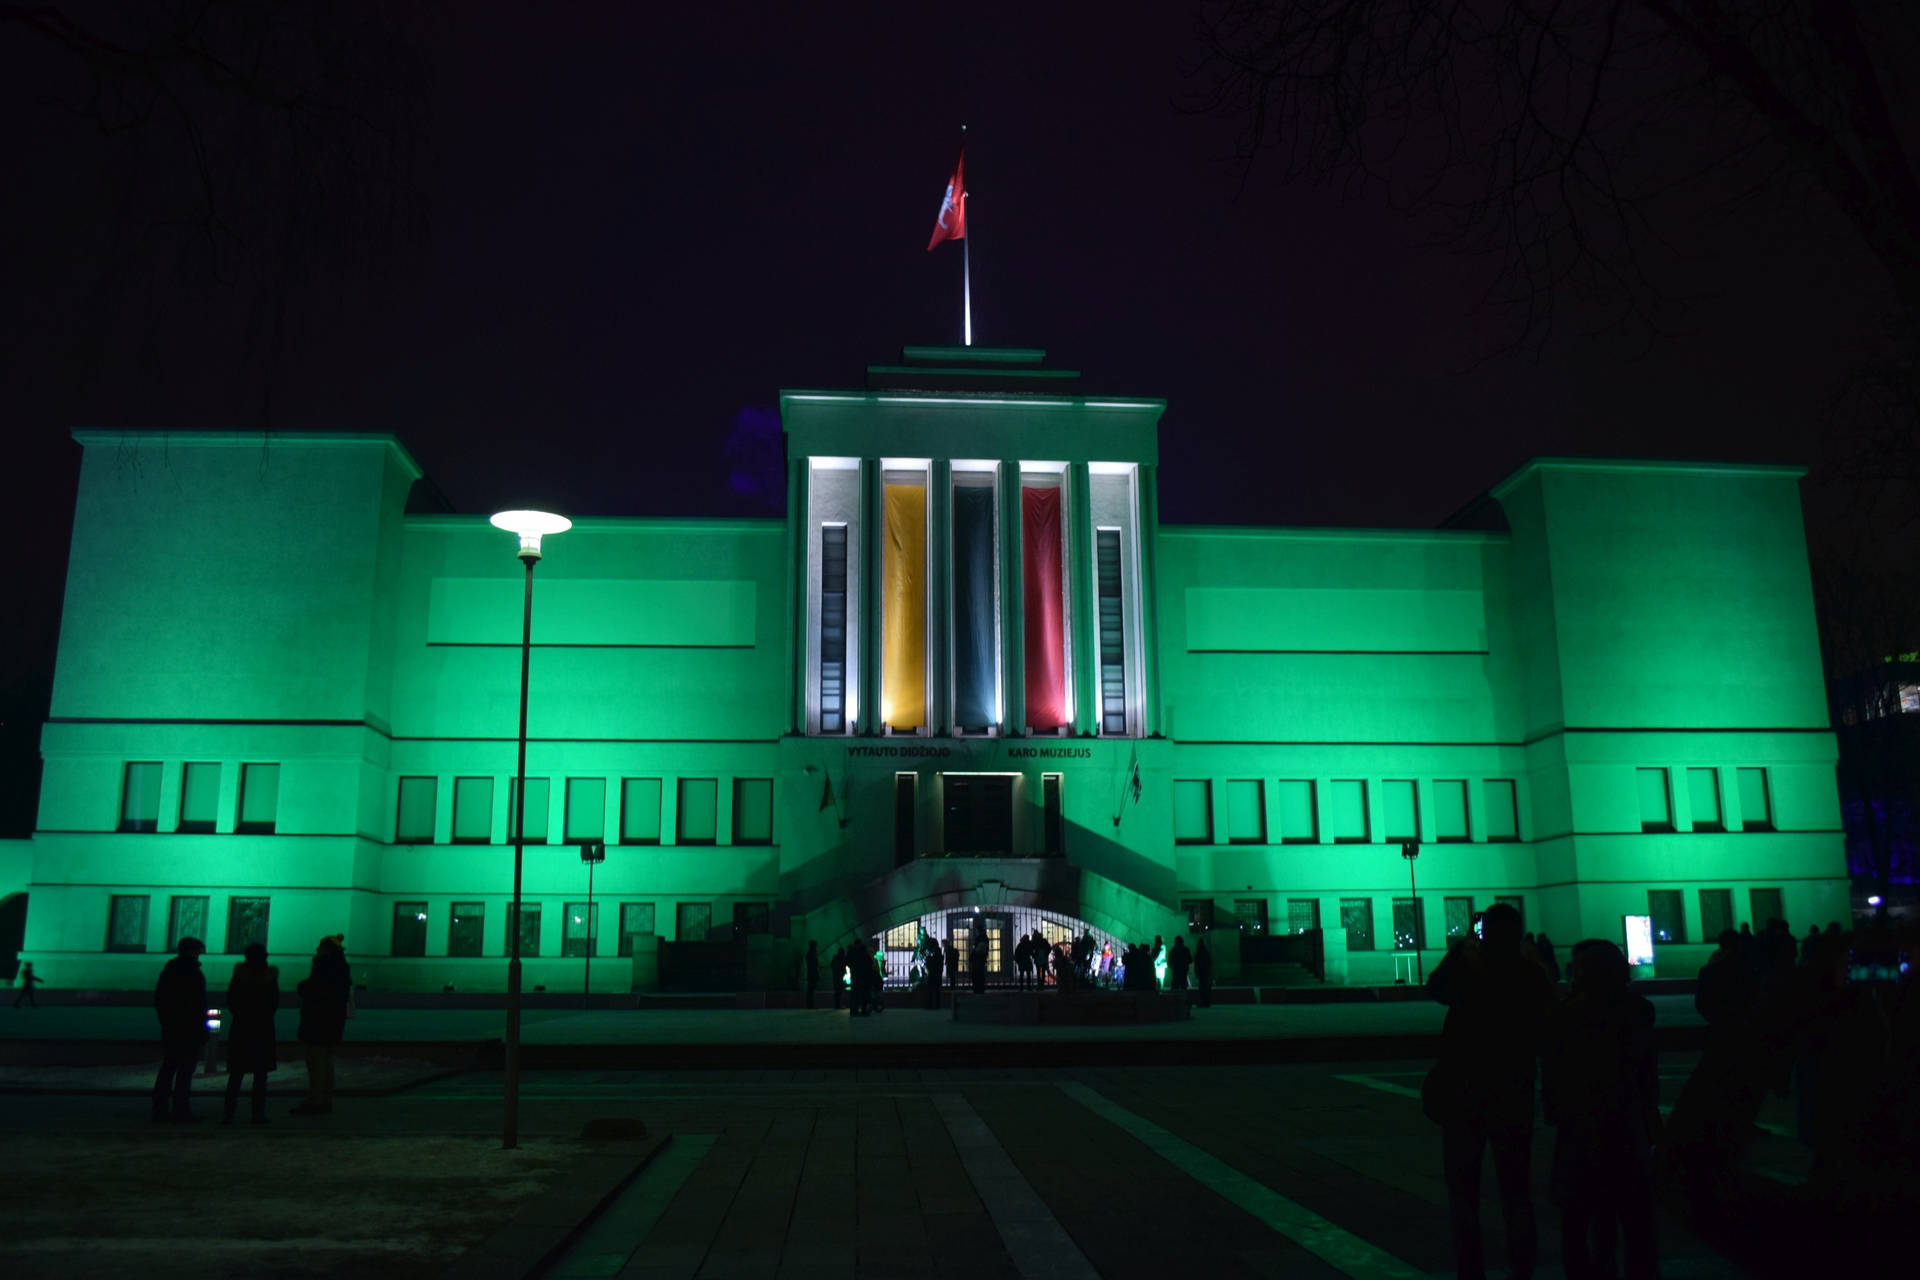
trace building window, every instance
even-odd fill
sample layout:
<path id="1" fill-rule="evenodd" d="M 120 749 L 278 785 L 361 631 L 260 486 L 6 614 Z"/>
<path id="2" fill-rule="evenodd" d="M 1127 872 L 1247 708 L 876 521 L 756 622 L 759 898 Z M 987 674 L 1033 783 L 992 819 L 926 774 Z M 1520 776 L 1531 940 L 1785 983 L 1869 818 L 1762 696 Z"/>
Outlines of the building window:
<path id="1" fill-rule="evenodd" d="M 168 952 L 176 952 L 181 938 L 195 938 L 206 944 L 210 920 L 209 897 L 193 895 L 177 895 L 172 898 L 170 903 L 167 945 Z"/>
<path id="2" fill-rule="evenodd" d="M 676 941 L 707 941 L 711 926 L 711 902 L 680 902 L 676 908 Z"/>
<path id="3" fill-rule="evenodd" d="M 908 921 L 886 931 L 882 941 L 883 949 L 891 951 L 910 950 L 919 943 L 919 921 Z"/>
<path id="4" fill-rule="evenodd" d="M 248 834 L 272 834 L 277 828 L 277 802 L 280 768 L 278 764 L 250 763 L 242 765 L 239 812 L 237 831 Z"/>
<path id="5" fill-rule="evenodd" d="M 660 844 L 662 783 L 659 778 L 626 778 L 622 784 L 621 817 L 621 844 Z"/>
<path id="6" fill-rule="evenodd" d="M 1173 807 L 1174 837 L 1177 844 L 1212 844 L 1211 784 L 1209 780 L 1176 780 L 1173 784 Z"/>
<path id="7" fill-rule="evenodd" d="M 1436 840 L 1441 843 L 1466 842 L 1470 839 L 1466 780 L 1442 780 L 1434 781 L 1434 811 Z"/>
<path id="8" fill-rule="evenodd" d="M 717 780 L 710 778 L 681 778 L 677 784 L 677 809 L 676 842 L 685 845 L 713 845 L 717 839 Z"/>
<path id="9" fill-rule="evenodd" d="M 1466 937 L 1472 930 L 1473 901 L 1471 897 L 1446 897 L 1443 904 L 1444 914 L 1445 935 L 1448 940 Z"/>
<path id="10" fill-rule="evenodd" d="M 1418 950 L 1425 948 L 1423 912 L 1420 899 L 1396 897 L 1393 901 L 1394 945 L 1396 950 Z"/>
<path id="11" fill-rule="evenodd" d="M 999 720 L 999 622 L 994 473 L 990 471 L 954 471 L 951 494 L 951 622 L 953 719 L 956 732 L 984 733 L 996 728 Z"/>
<path id="12" fill-rule="evenodd" d="M 1515 782 L 1509 779 L 1486 779 L 1483 786 L 1486 831 L 1485 837 L 1488 842 L 1515 842 L 1519 839 L 1517 815 L 1517 790 Z"/>
<path id="13" fill-rule="evenodd" d="M 1735 770 L 1741 810 L 1741 831 L 1770 831 L 1775 829 L 1765 768 L 1743 767 Z"/>
<path id="14" fill-rule="evenodd" d="M 1265 844 L 1266 830 L 1263 784 L 1258 780 L 1229 780 L 1226 785 L 1227 797 L 1228 842 L 1234 844 Z"/>
<path id="15" fill-rule="evenodd" d="M 1210 930 L 1214 925 L 1215 908 L 1212 899 L 1187 899 L 1181 901 L 1181 908 L 1186 914 L 1189 929 L 1197 931 Z"/>
<path id="16" fill-rule="evenodd" d="M 604 841 L 605 830 L 606 783 L 604 778 L 568 778 L 566 785 L 565 842 L 570 843 L 587 843 Z"/>
<path id="17" fill-rule="evenodd" d="M 1636 774 L 1641 830 L 1649 833 L 1672 832 L 1673 828 L 1667 769 L 1663 768 L 1638 768 Z"/>
<path id="18" fill-rule="evenodd" d="M 226 951 L 232 954 L 242 954 L 248 945 L 257 942 L 264 947 L 268 945 L 270 899 L 266 897 L 233 897 L 228 900 Z"/>
<path id="19" fill-rule="evenodd" d="M 542 928 L 542 903 L 523 900 L 520 905 L 518 918 L 516 923 L 519 943 L 519 954 L 523 957 L 539 957 Z M 529 796 L 533 792 L 530 785 Z"/>
<path id="20" fill-rule="evenodd" d="M 1282 780 L 1277 783 L 1278 816 L 1281 842 L 1285 844 L 1301 844 L 1316 843 L 1319 836 L 1315 800 L 1315 783 L 1311 780 Z"/>
<path id="21" fill-rule="evenodd" d="M 1104 528 L 1096 531 L 1099 648 L 1102 734 L 1123 735 L 1128 731 L 1127 708 L 1125 630 L 1122 590 L 1121 530 Z"/>
<path id="22" fill-rule="evenodd" d="M 1413 780 L 1389 780 L 1383 782 L 1385 836 L 1388 841 L 1416 840 L 1420 835 L 1417 793 Z"/>
<path id="23" fill-rule="evenodd" d="M 1013 777 L 1001 774 L 966 774 L 948 773 L 941 777 L 944 809 L 944 852 L 970 854 L 1010 854 L 1012 850 Z"/>
<path id="24" fill-rule="evenodd" d="M 917 855 L 917 775 L 910 772 L 895 773 L 893 793 L 893 849 L 896 866 L 905 865 Z"/>
<path id="25" fill-rule="evenodd" d="M 1288 900 L 1288 931 L 1292 934 L 1299 934 L 1312 930 L 1320 930 L 1320 901 L 1316 898 Z"/>
<path id="26" fill-rule="evenodd" d="M 1509 906 L 1519 916 L 1524 931 L 1526 918 L 1524 896 L 1496 896 L 1494 900 L 1495 904 Z"/>
<path id="27" fill-rule="evenodd" d="M 428 776 L 403 777 L 399 779 L 395 844 L 430 844 L 434 840 L 437 802 L 437 778 Z"/>
<path id="28" fill-rule="evenodd" d="M 217 763 L 187 763 L 183 770 L 180 820 L 178 830 L 183 833 L 211 833 L 216 830 L 221 766 Z"/>
<path id="29" fill-rule="evenodd" d="M 1334 843 L 1363 843 L 1369 840 L 1370 828 L 1365 784 L 1363 780 L 1331 780 L 1329 795 L 1330 807 L 1329 822 Z"/>
<path id="30" fill-rule="evenodd" d="M 161 764 L 154 762 L 127 763 L 124 772 L 122 810 L 118 831 L 126 832 L 157 832 Z"/>
<path id="31" fill-rule="evenodd" d="M 111 895 L 109 902 L 109 916 L 106 945 L 108 952 L 145 952 L 148 946 L 147 931 L 149 900 L 148 895 Z"/>
<path id="32" fill-rule="evenodd" d="M 652 935 L 655 931 L 655 904 L 651 902 L 629 902 L 620 904 L 620 918 L 619 955 L 629 957 L 636 954 L 636 937 L 640 935 Z"/>
<path id="33" fill-rule="evenodd" d="M 1365 952 L 1374 950 L 1373 923 L 1373 906 L 1371 898 L 1343 898 L 1340 903 L 1342 927 L 1346 934 L 1346 949 L 1351 952 Z"/>
<path id="34" fill-rule="evenodd" d="M 423 901 L 402 901 L 394 903 L 391 936 L 390 955 L 394 957 L 424 957 L 426 950 L 427 918 L 427 903 Z"/>
<path id="35" fill-rule="evenodd" d="M 563 957 L 576 958 L 587 957 L 597 952 L 597 919 L 600 903 L 568 902 L 564 904 Z"/>
<path id="36" fill-rule="evenodd" d="M 1268 899 L 1262 898 L 1242 898 L 1234 900 L 1234 914 L 1238 922 L 1249 932 L 1263 935 L 1268 933 L 1270 928 Z"/>
<path id="37" fill-rule="evenodd" d="M 1063 777 L 1056 772 L 1042 775 L 1043 809 L 1043 852 L 1049 856 L 1058 856 L 1064 853 L 1064 832 L 1062 791 Z"/>
<path id="38" fill-rule="evenodd" d="M 848 525 L 830 524 L 821 526 L 821 595 L 817 642 L 819 657 L 818 697 L 821 733 L 845 733 L 847 725 L 848 567 Z"/>
<path id="39" fill-rule="evenodd" d="M 1022 581 L 1023 593 L 1025 724 L 1035 732 L 1052 733 L 1068 728 L 1071 718 L 1071 696 L 1067 654 L 1068 632 L 1062 485 L 1060 476 L 1031 473 L 1021 476 Z"/>
<path id="40" fill-rule="evenodd" d="M 448 956 L 470 958 L 482 956 L 484 943 L 484 902 L 453 902 L 449 919 Z"/>
<path id="41" fill-rule="evenodd" d="M 549 837 L 550 823 L 550 779 L 528 777 L 526 781 L 525 808 L 525 843 L 546 843 Z M 515 778 L 509 782 L 508 839 L 512 841 L 518 806 L 519 779 Z"/>
<path id="42" fill-rule="evenodd" d="M 733 781 L 733 843 L 737 845 L 770 845 L 773 841 L 773 784 L 771 779 L 740 778 Z"/>
<path id="43" fill-rule="evenodd" d="M 927 488 L 925 472 L 915 470 L 885 471 L 882 486 L 883 523 L 881 648 L 882 652 L 882 728 L 895 733 L 915 733 L 927 725 Z"/>
<path id="44" fill-rule="evenodd" d="M 1701 922 L 1701 937 L 1703 942 L 1717 942 L 1721 933 L 1733 927 L 1731 899 L 1731 891 L 1726 889 L 1703 889 L 1698 892 Z"/>
<path id="45" fill-rule="evenodd" d="M 1755 932 L 1761 931 L 1768 922 L 1785 919 L 1782 892 L 1779 888 L 1753 888 L 1749 890 L 1750 900 L 1750 919 Z"/>
<path id="46" fill-rule="evenodd" d="M 459 777 L 454 780 L 454 805 L 452 839 L 454 843 L 482 844 L 490 842 L 492 832 L 494 780 L 490 777 Z"/>
<path id="47" fill-rule="evenodd" d="M 1686 773 L 1691 809 L 1691 829 L 1697 832 L 1719 832 L 1725 830 L 1721 810 L 1717 770 L 1713 768 L 1687 768 Z"/>
<path id="48" fill-rule="evenodd" d="M 733 906 L 733 932 L 736 940 L 755 935 L 765 935 L 771 932 L 769 903 L 761 902 L 735 902 Z"/>
<path id="49" fill-rule="evenodd" d="M 1653 936 L 1656 943 L 1667 944 L 1685 943 L 1686 939 L 1682 893 L 1678 890 L 1648 890 L 1648 913 L 1651 918 Z"/>

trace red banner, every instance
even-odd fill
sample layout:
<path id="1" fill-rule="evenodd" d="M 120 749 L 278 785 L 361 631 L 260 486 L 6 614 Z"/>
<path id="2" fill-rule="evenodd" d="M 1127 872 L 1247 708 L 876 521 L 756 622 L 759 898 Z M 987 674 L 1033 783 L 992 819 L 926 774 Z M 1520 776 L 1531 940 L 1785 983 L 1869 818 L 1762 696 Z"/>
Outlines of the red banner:
<path id="1" fill-rule="evenodd" d="M 1065 655 L 1061 490 L 1057 487 L 1022 487 L 1022 556 L 1023 574 L 1026 725 L 1036 730 L 1053 730 L 1068 724 L 1068 696 Z"/>

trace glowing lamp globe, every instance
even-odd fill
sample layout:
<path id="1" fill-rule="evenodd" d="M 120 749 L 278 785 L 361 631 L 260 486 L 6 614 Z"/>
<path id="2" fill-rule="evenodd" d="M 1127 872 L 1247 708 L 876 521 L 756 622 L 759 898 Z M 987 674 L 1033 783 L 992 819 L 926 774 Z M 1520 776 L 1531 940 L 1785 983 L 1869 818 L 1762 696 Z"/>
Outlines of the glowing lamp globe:
<path id="1" fill-rule="evenodd" d="M 519 539 L 519 557 L 529 560 L 538 560 L 541 555 L 541 539 L 543 535 L 561 533 L 571 528 L 572 522 L 564 516 L 533 510 L 510 510 L 494 514 L 489 520 L 493 526 L 515 534 Z"/>

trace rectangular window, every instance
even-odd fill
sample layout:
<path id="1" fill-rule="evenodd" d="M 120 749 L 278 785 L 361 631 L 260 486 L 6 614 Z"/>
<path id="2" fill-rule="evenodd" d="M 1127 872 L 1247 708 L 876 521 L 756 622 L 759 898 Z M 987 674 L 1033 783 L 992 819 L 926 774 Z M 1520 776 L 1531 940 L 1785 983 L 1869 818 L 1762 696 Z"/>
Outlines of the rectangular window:
<path id="1" fill-rule="evenodd" d="M 1319 836 L 1316 809 L 1315 783 L 1311 780 L 1283 780 L 1277 783 L 1278 817 L 1282 844 L 1297 844 L 1316 843 Z"/>
<path id="2" fill-rule="evenodd" d="M 1418 840 L 1420 834 L 1416 786 L 1412 780 L 1389 780 L 1383 782 L 1385 837 L 1390 841 Z"/>
<path id="3" fill-rule="evenodd" d="M 1774 827 L 1765 768 L 1743 767 L 1736 770 L 1737 783 L 1741 809 L 1741 830 L 1746 831 L 1772 831 Z"/>
<path id="4" fill-rule="evenodd" d="M 1686 939 L 1682 893 L 1678 890 L 1648 890 L 1648 908 L 1655 942 L 1664 944 L 1684 943 Z"/>
<path id="5" fill-rule="evenodd" d="M 251 763 L 242 765 L 239 814 L 237 828 L 240 833 L 269 834 L 275 831 L 277 823 L 277 802 L 280 768 L 278 764 Z"/>
<path id="6" fill-rule="evenodd" d="M 1173 805 L 1174 837 L 1177 844 L 1212 844 L 1211 786 L 1209 780 L 1176 780 L 1173 784 Z"/>
<path id="7" fill-rule="evenodd" d="M 1260 780 L 1229 780 L 1226 785 L 1227 795 L 1228 842 L 1235 844 L 1264 844 L 1266 840 L 1266 829 L 1263 785 Z"/>
<path id="8" fill-rule="evenodd" d="M 1701 937 L 1703 942 L 1717 942 L 1721 933 L 1733 927 L 1731 896 L 1731 891 L 1726 889 L 1703 889 L 1698 892 L 1701 922 Z"/>
<path id="9" fill-rule="evenodd" d="M 1124 735 L 1128 730 L 1127 721 L 1125 631 L 1122 592 L 1121 530 L 1100 528 L 1096 533 L 1100 683 L 1102 734 Z"/>
<path id="10" fill-rule="evenodd" d="M 920 473 L 888 472 L 882 487 L 884 518 L 881 642 L 882 654 L 882 725 L 896 732 L 913 732 L 926 725 L 926 549 L 927 487 Z"/>
<path id="11" fill-rule="evenodd" d="M 681 778 L 677 784 L 677 843 L 691 845 L 710 845 L 717 842 L 717 780 L 710 778 Z"/>
<path id="12" fill-rule="evenodd" d="M 676 940 L 681 941 L 707 941 L 711 926 L 711 902 L 680 902 L 676 908 Z"/>
<path id="13" fill-rule="evenodd" d="M 1070 698 L 1066 656 L 1067 638 L 1062 493 L 1058 477 L 1032 475 L 1022 477 L 1021 497 L 1024 651 L 1025 718 L 1027 726 L 1039 732 L 1054 732 L 1069 726 Z"/>
<path id="14" fill-rule="evenodd" d="M 629 902 L 620 904 L 620 920 L 619 955 L 629 957 L 636 954 L 636 938 L 640 935 L 652 935 L 655 931 L 655 904 L 651 902 Z"/>
<path id="15" fill-rule="evenodd" d="M 485 844 L 490 840 L 492 831 L 494 779 L 490 777 L 470 777 L 456 777 L 454 785 L 453 839 L 455 843 Z"/>
<path id="16" fill-rule="evenodd" d="M 522 899 L 517 922 L 517 931 L 519 943 L 519 954 L 523 957 L 539 957 L 542 928 L 542 904 Z M 529 796 L 533 793 L 529 785 Z"/>
<path id="17" fill-rule="evenodd" d="M 944 852 L 971 854 L 1010 854 L 1012 850 L 1012 777 L 1006 775 L 948 773 L 941 777 L 944 806 Z"/>
<path id="18" fill-rule="evenodd" d="M 199 939 L 205 946 L 210 920 L 210 900 L 207 896 L 178 895 L 171 898 L 167 942 L 168 952 L 176 952 L 180 939 L 189 937 Z"/>
<path id="19" fill-rule="evenodd" d="M 228 900 L 226 951 L 232 954 L 241 954 L 249 944 L 257 942 L 264 947 L 269 945 L 268 938 L 270 910 L 270 899 L 266 897 L 233 897 Z"/>
<path id="20" fill-rule="evenodd" d="M 1637 789 L 1641 828 L 1643 832 L 1671 832 L 1673 828 L 1667 769 L 1663 768 L 1638 768 L 1636 772 Z"/>
<path id="21" fill-rule="evenodd" d="M 156 762 L 127 763 L 124 770 L 122 812 L 118 829 L 123 832 L 157 832 L 159 810 L 160 764 Z"/>
<path id="22" fill-rule="evenodd" d="M 597 918 L 601 903 L 567 902 L 564 906 L 563 957 L 580 958 L 597 953 Z"/>
<path id="23" fill-rule="evenodd" d="M 603 842 L 605 834 L 606 783 L 604 778 L 568 778 L 566 785 L 565 842 L 570 843 Z"/>
<path id="24" fill-rule="evenodd" d="M 1757 933 L 1771 920 L 1785 920 L 1782 892 L 1779 888 L 1753 888 L 1749 890 L 1750 900 L 1750 919 L 1753 929 Z"/>
<path id="25" fill-rule="evenodd" d="M 1196 931 L 1209 930 L 1213 927 L 1215 912 L 1214 902 L 1210 899 L 1187 899 L 1181 901 L 1181 907 L 1187 918 L 1189 928 Z"/>
<path id="26" fill-rule="evenodd" d="M 550 819 L 550 779 L 530 777 L 526 779 L 525 810 L 525 843 L 546 843 L 549 837 Z M 512 840 L 519 799 L 519 782 L 517 778 L 509 781 L 508 838 Z"/>
<path id="27" fill-rule="evenodd" d="M 773 840 L 773 784 L 771 779 L 739 778 L 733 782 L 733 843 L 737 845 L 770 845 Z"/>
<path id="28" fill-rule="evenodd" d="M 1437 842 L 1466 842 L 1469 838 L 1467 784 L 1465 780 L 1442 780 L 1434 781 L 1435 833 Z"/>
<path id="29" fill-rule="evenodd" d="M 1692 830 L 1699 832 L 1719 832 L 1725 830 L 1721 812 L 1717 769 L 1711 768 L 1688 768 L 1686 772 L 1691 809 Z"/>
<path id="30" fill-rule="evenodd" d="M 1249 898 L 1234 899 L 1234 913 L 1237 921 L 1250 933 L 1267 934 L 1270 928 L 1268 899 L 1263 898 Z"/>
<path id="31" fill-rule="evenodd" d="M 886 931 L 882 941 L 883 949 L 891 951 L 896 950 L 910 950 L 918 944 L 920 926 L 918 921 L 910 921 Z"/>
<path id="32" fill-rule="evenodd" d="M 1294 934 L 1299 934 L 1320 928 L 1320 901 L 1316 898 L 1288 900 L 1288 932 Z"/>
<path id="33" fill-rule="evenodd" d="M 147 931 L 149 900 L 148 895 L 111 895 L 109 902 L 109 915 L 106 950 L 110 952 L 144 952 L 148 949 Z"/>
<path id="34" fill-rule="evenodd" d="M 1511 907 L 1520 918 L 1524 930 L 1526 918 L 1524 900 L 1524 896 L 1496 896 L 1494 900 L 1496 904 Z"/>
<path id="35" fill-rule="evenodd" d="M 917 775 L 909 772 L 895 773 L 893 795 L 893 848 L 896 866 L 904 865 L 917 855 Z"/>
<path id="36" fill-rule="evenodd" d="M 179 831 L 185 833 L 210 833 L 215 832 L 220 784 L 220 765 L 216 763 L 188 763 L 184 766 L 183 775 Z"/>
<path id="37" fill-rule="evenodd" d="M 621 844 L 660 844 L 661 835 L 662 781 L 658 778 L 626 778 L 622 783 L 621 818 Z"/>
<path id="38" fill-rule="evenodd" d="M 1340 903 L 1341 913 L 1341 924 L 1346 933 L 1346 948 L 1349 952 L 1374 950 L 1373 925 L 1373 906 L 1371 898 L 1343 898 Z"/>
<path id="39" fill-rule="evenodd" d="M 1485 838 L 1490 842 L 1515 842 L 1519 839 L 1517 815 L 1517 790 L 1515 782 L 1509 779 L 1486 779 L 1483 786 L 1486 831 Z"/>
<path id="40" fill-rule="evenodd" d="M 992 472 L 956 472 L 953 477 L 951 520 L 952 526 L 951 641 L 952 647 L 953 717 L 956 730 L 981 734 L 997 726 L 998 717 L 998 624 L 994 477 Z"/>
<path id="41" fill-rule="evenodd" d="M 1331 780 L 1329 793 L 1330 811 L 1329 818 L 1331 833 L 1336 843 L 1363 843 L 1368 841 L 1370 833 L 1366 788 L 1363 780 Z"/>
<path id="42" fill-rule="evenodd" d="M 1425 948 L 1423 911 L 1420 899 L 1397 897 L 1393 900 L 1394 945 L 1396 950 L 1416 950 Z"/>
<path id="43" fill-rule="evenodd" d="M 427 903 L 423 901 L 403 901 L 394 903 L 393 910 L 390 955 L 396 957 L 424 957 L 426 948 L 427 918 Z"/>
<path id="44" fill-rule="evenodd" d="M 437 800 L 437 777 L 403 777 L 399 779 L 395 844 L 415 844 L 432 843 L 434 837 Z"/>
<path id="45" fill-rule="evenodd" d="M 733 932 L 736 940 L 753 935 L 770 934 L 770 906 L 764 902 L 735 902 L 733 906 Z"/>
<path id="46" fill-rule="evenodd" d="M 1043 851 L 1049 856 L 1060 856 L 1064 851 L 1064 829 L 1061 773 L 1044 774 L 1042 779 L 1043 801 Z"/>
<path id="47" fill-rule="evenodd" d="M 483 956 L 485 910 L 483 902 L 453 902 L 449 919 L 448 956 L 472 958 Z"/>
<path id="48" fill-rule="evenodd" d="M 844 524 L 829 524 L 821 526 L 821 605 L 819 627 L 819 693 L 822 733 L 845 733 L 847 724 L 848 526 Z"/>
<path id="49" fill-rule="evenodd" d="M 1445 897 L 1444 902 L 1444 922 L 1446 936 L 1449 940 L 1466 937 L 1471 931 L 1471 920 L 1473 912 L 1473 901 L 1471 897 Z"/>

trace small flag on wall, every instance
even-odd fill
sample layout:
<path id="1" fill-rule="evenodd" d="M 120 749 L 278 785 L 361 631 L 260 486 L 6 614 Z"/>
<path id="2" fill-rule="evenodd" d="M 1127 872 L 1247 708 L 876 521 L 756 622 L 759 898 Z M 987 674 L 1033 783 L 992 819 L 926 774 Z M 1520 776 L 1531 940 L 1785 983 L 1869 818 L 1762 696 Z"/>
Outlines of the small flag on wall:
<path id="1" fill-rule="evenodd" d="M 965 223 L 964 149 L 963 145 L 945 190 L 938 216 L 927 247 L 929 252 L 944 240 L 963 240 L 966 234 Z"/>

